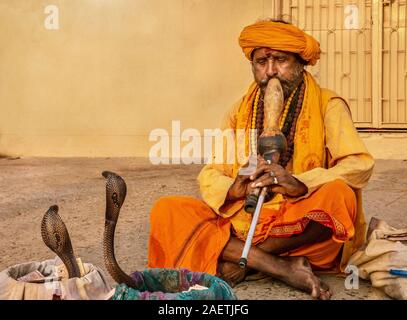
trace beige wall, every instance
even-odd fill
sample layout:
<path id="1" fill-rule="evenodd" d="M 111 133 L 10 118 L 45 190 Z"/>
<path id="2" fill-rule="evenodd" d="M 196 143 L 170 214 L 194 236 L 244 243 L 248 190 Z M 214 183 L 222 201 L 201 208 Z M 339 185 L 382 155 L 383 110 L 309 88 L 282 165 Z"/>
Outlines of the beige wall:
<path id="1" fill-rule="evenodd" d="M 242 28 L 263 16 L 272 14 L 272 1 L 260 0 L 82 0 L 0 0 L 0 154 L 24 156 L 146 156 L 153 143 L 148 141 L 149 132 L 156 127 L 170 130 L 172 120 L 181 120 L 181 129 L 192 127 L 200 130 L 216 126 L 223 111 L 242 95 L 252 79 L 249 65 L 236 41 Z M 60 30 L 46 30 L 44 8 L 51 4 L 58 5 Z"/>
<path id="2" fill-rule="evenodd" d="M 0 0 L 0 155 L 19 156 L 148 156 L 149 150 L 157 142 L 149 141 L 148 136 L 153 129 L 164 128 L 171 134 L 171 120 L 181 121 L 181 131 L 188 128 L 204 129 L 216 127 L 226 108 L 243 95 L 252 79 L 250 68 L 237 43 L 241 29 L 261 17 L 275 17 L 278 12 L 290 13 L 295 24 L 296 11 L 308 9 L 301 2 L 272 0 L 18 0 Z M 378 145 L 388 146 L 389 137 L 369 135 L 364 137 L 371 152 L 377 157 L 389 157 L 407 158 L 407 148 L 397 148 L 406 151 L 397 155 Z M 43 11 L 49 4 L 59 7 L 59 30 L 47 30 L 43 24 L 48 15 Z M 332 2 L 316 1 L 322 9 Z M 323 70 L 326 62 L 312 71 Z M 331 83 L 331 88 L 347 95 Z M 321 37 L 322 48 L 328 44 Z M 407 138 L 403 136 L 401 140 L 404 144 Z"/>

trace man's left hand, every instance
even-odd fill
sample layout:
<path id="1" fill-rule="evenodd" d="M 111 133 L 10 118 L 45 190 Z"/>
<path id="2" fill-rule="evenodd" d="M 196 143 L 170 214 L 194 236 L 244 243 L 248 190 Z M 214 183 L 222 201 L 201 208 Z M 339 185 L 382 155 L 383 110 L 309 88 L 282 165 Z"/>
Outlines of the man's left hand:
<path id="1" fill-rule="evenodd" d="M 308 189 L 306 185 L 294 177 L 281 166 L 277 164 L 269 164 L 263 159 L 260 156 L 258 159 L 258 166 L 255 172 L 251 175 L 250 179 L 253 181 L 251 187 L 261 187 L 269 186 L 268 190 L 275 193 L 279 193 L 285 196 L 292 197 L 298 197 L 303 195 L 307 193 Z"/>

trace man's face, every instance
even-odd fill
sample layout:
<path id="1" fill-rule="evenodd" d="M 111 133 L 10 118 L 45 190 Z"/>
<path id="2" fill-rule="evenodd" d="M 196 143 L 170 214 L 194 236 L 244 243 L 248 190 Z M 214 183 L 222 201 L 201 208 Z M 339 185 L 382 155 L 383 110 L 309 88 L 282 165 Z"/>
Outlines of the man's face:
<path id="1" fill-rule="evenodd" d="M 254 51 L 252 63 L 252 69 L 255 80 L 264 91 L 270 79 L 274 77 L 278 78 L 282 86 L 285 98 L 287 99 L 290 94 L 302 79 L 303 65 L 300 64 L 293 53 L 274 50 L 269 48 L 259 48 Z"/>

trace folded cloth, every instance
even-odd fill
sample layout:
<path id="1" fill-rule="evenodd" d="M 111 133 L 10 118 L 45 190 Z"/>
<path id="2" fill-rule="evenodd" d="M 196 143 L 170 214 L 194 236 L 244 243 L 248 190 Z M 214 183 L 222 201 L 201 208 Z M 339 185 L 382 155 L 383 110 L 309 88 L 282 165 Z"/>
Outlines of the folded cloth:
<path id="1" fill-rule="evenodd" d="M 12 266 L 0 272 L 0 300 L 50 300 L 54 299 L 71 300 L 101 300 L 108 299 L 108 295 L 112 288 L 108 283 L 106 278 L 102 270 L 92 264 L 84 263 L 85 274 L 79 278 L 63 279 L 58 281 L 57 267 L 61 262 L 58 256 L 57 258 L 40 262 L 29 262 Z M 24 277 L 37 271 L 38 275 L 44 275 L 44 281 L 34 282 L 26 277 Z"/>
<path id="2" fill-rule="evenodd" d="M 373 286 L 382 289 L 389 296 L 394 299 L 398 299 L 407 300 L 407 277 L 403 276 L 401 271 L 407 271 L 407 245 L 405 244 L 407 239 L 407 228 L 397 229 L 389 225 L 385 221 L 373 217 L 370 221 L 366 244 L 360 249 L 352 255 L 348 262 L 348 266 L 352 265 L 358 267 L 359 277 L 363 279 L 370 280 Z M 400 272 L 390 272 L 390 270 L 397 270 Z"/>

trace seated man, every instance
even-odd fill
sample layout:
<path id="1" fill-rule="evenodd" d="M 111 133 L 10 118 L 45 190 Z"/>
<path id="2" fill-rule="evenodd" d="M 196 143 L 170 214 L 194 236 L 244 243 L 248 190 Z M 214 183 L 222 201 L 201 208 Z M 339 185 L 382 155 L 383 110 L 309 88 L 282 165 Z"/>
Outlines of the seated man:
<path id="1" fill-rule="evenodd" d="M 305 65 L 314 65 L 320 57 L 319 42 L 293 25 L 280 21 L 261 21 L 245 27 L 238 40 L 246 57 L 250 60 L 255 81 L 244 96 L 227 114 L 223 122 L 222 129 L 232 129 L 237 137 L 237 130 L 243 130 L 248 143 L 244 143 L 246 154 L 255 149 L 256 138 L 248 139 L 255 128 L 260 135 L 263 125 L 263 96 L 269 80 L 274 77 L 279 79 L 284 92 L 285 108 L 280 117 L 281 131 L 286 135 L 288 148 L 278 164 L 268 164 L 259 156 L 255 171 L 250 174 L 240 174 L 242 166 L 234 153 L 234 163 L 229 164 L 215 157 L 214 161 L 203 168 L 198 177 L 203 201 L 189 197 L 167 197 L 159 199 L 154 206 L 151 215 L 148 266 L 159 268 L 184 268 L 218 275 L 233 285 L 243 280 L 248 269 L 259 271 L 310 293 L 314 298 L 329 299 L 332 292 L 313 274 L 312 270 L 326 270 L 343 271 L 349 257 L 364 242 L 365 224 L 361 200 L 361 188 L 365 186 L 372 173 L 374 162 L 360 138 L 353 124 L 348 106 L 344 100 L 331 91 L 320 88 L 310 73 L 304 70 Z M 248 256 L 247 270 L 240 269 L 238 265 L 253 215 L 244 212 L 245 197 L 255 188 L 265 186 L 276 195 L 263 206 Z M 226 157 L 242 145 L 239 139 L 235 139 L 236 145 L 226 148 Z"/>

